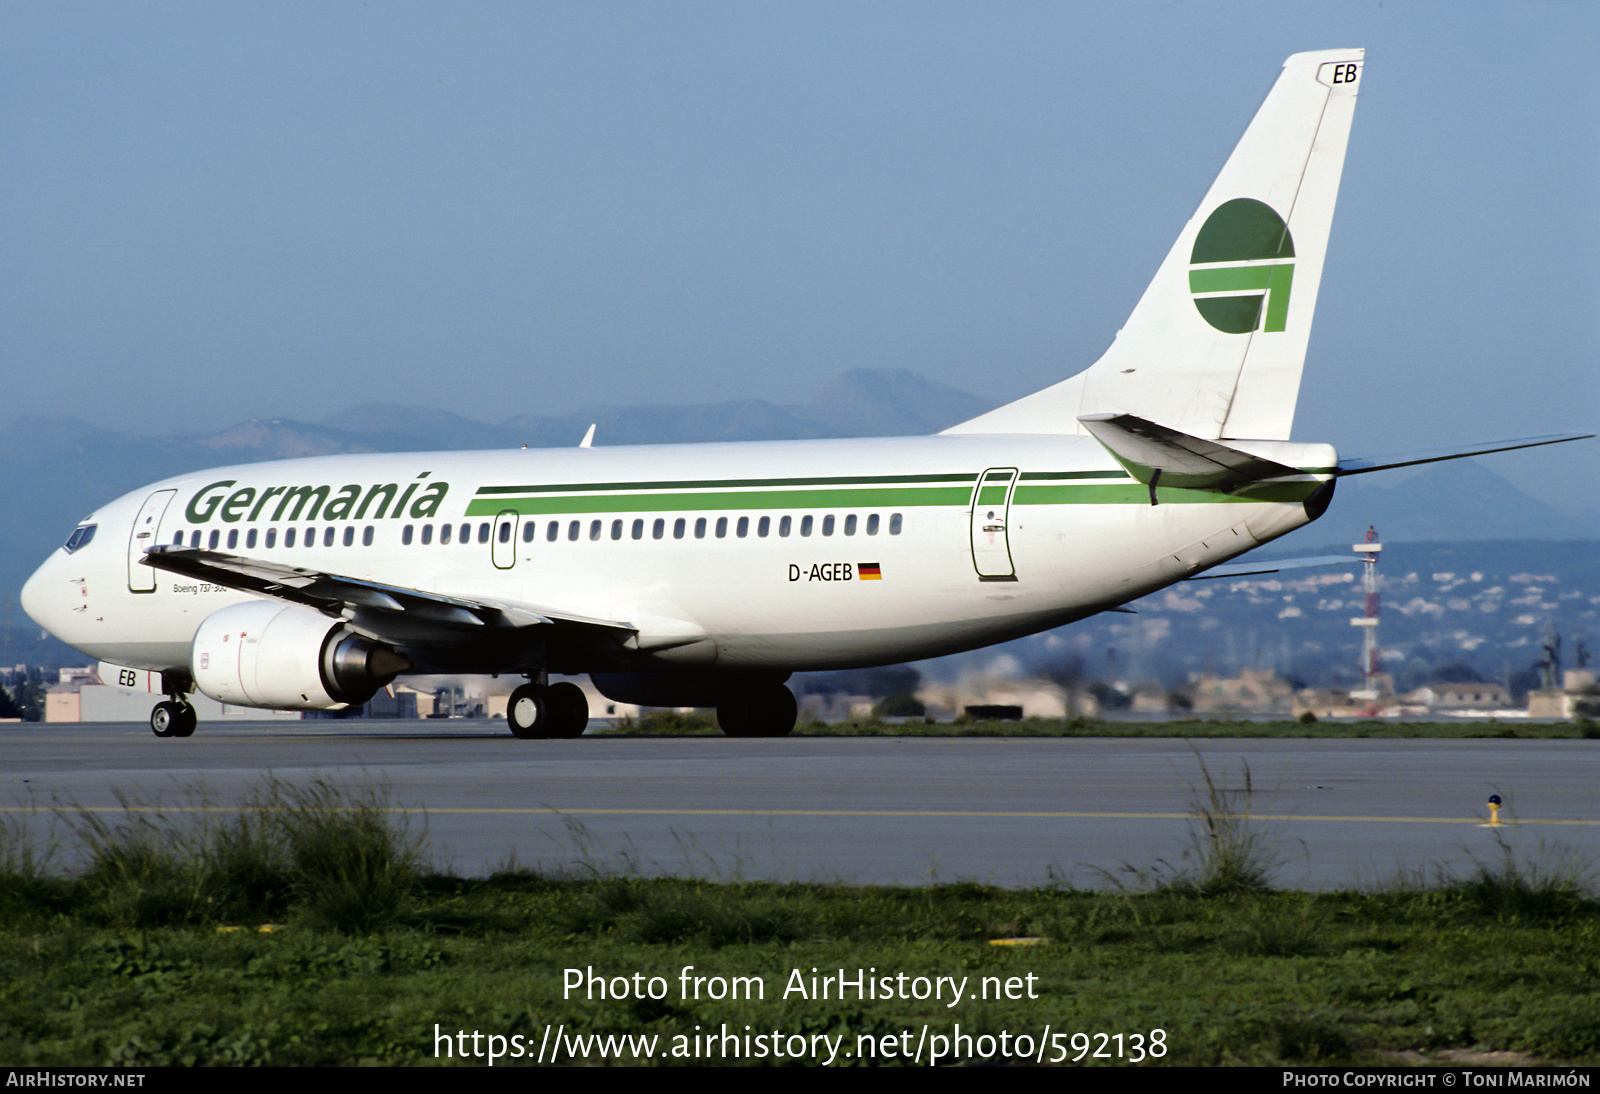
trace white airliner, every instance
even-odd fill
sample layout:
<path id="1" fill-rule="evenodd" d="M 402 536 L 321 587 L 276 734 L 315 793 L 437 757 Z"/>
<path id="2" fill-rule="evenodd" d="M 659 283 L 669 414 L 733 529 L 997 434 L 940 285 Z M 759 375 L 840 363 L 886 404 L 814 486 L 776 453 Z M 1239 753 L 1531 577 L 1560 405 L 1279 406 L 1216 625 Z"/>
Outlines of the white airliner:
<path id="1" fill-rule="evenodd" d="M 403 673 L 524 674 L 507 716 L 516 737 L 577 737 L 589 717 L 581 689 L 547 677 L 588 673 L 606 696 L 647 705 L 714 705 L 729 736 L 784 735 L 795 722 L 790 672 L 892 663 L 972 649 L 1077 621 L 1196 575 L 1318 518 L 1341 475 L 1573 438 L 1568 434 L 1341 462 L 1332 446 L 1288 440 L 1362 66 L 1361 49 L 1295 54 L 1106 354 L 1083 373 L 927 438 L 598 448 L 326 457 L 218 469 L 155 483 L 95 511 L 26 583 L 21 602 L 34 619 L 72 646 L 106 662 L 107 682 L 164 693 L 150 719 L 157 736 L 190 736 L 196 725 L 189 692 L 253 708 L 328 710 L 362 703 Z"/>

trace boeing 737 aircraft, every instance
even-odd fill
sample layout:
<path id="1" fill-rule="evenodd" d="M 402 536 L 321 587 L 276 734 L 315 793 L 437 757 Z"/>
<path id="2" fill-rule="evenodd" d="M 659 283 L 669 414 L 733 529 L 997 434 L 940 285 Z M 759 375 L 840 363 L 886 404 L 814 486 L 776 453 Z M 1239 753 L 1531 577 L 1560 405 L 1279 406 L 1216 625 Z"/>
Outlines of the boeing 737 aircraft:
<path id="1" fill-rule="evenodd" d="M 1073 378 L 927 438 L 325 457 L 224 468 L 157 482 L 93 512 L 27 582 L 21 600 L 30 616 L 72 646 L 107 663 L 115 683 L 163 694 L 150 719 L 157 736 L 190 736 L 196 725 L 189 693 L 255 708 L 332 710 L 360 704 L 404 673 L 501 673 L 527 677 L 510 698 L 508 721 L 516 737 L 577 737 L 589 718 L 582 690 L 547 677 L 588 673 L 604 695 L 636 704 L 714 706 L 729 736 L 786 735 L 796 721 L 791 672 L 884 664 L 968 650 L 1081 620 L 1196 575 L 1318 518 L 1342 475 L 1574 438 L 1571 434 L 1342 462 L 1332 446 L 1288 440 L 1363 63 L 1361 49 L 1295 54 L 1106 354 Z"/>

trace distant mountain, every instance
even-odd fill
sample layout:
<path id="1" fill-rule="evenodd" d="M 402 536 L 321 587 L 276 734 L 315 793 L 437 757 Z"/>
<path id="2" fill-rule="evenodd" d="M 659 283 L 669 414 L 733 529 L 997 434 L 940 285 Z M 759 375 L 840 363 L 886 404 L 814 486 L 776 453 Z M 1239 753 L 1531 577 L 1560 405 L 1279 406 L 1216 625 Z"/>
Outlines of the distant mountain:
<path id="1" fill-rule="evenodd" d="M 994 403 L 928 380 L 910 371 L 855 369 L 842 374 L 813 400 L 807 409 L 810 419 L 830 431 L 828 435 L 846 437 L 889 436 L 911 436 L 932 434 L 993 409 Z"/>
<path id="2" fill-rule="evenodd" d="M 758 400 L 680 407 L 607 406 L 591 408 L 560 417 L 521 416 L 508 420 L 504 427 L 533 447 L 576 443 L 591 422 L 597 425 L 596 445 L 804 439 L 835 437 L 930 435 L 993 408 L 990 402 L 931 381 L 907 370 L 853 370 L 840 375 L 804 407 L 785 407 Z"/>

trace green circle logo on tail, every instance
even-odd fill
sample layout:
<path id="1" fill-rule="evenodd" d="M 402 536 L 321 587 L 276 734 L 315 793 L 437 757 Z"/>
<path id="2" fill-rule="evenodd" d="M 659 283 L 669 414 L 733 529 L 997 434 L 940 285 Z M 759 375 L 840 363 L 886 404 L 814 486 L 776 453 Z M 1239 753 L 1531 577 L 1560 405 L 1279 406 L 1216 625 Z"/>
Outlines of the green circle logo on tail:
<path id="1" fill-rule="evenodd" d="M 1189 282 L 1197 310 L 1210 325 L 1227 334 L 1284 331 L 1293 278 L 1294 254 L 1292 239 L 1285 221 L 1269 206 L 1255 199 L 1236 198 L 1215 208 L 1197 235 L 1191 255 Z"/>

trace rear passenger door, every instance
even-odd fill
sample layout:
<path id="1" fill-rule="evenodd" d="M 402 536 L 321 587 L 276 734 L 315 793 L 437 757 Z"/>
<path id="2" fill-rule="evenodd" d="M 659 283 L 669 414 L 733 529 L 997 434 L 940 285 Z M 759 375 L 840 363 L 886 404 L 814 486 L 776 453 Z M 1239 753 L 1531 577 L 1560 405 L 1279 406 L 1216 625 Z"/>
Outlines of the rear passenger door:
<path id="1" fill-rule="evenodd" d="M 1014 565 L 1009 548 L 1008 526 L 1010 505 L 1018 473 L 1016 468 L 993 468 L 983 471 L 974 489 L 970 514 L 970 537 L 973 562 L 980 581 L 1016 581 Z"/>

